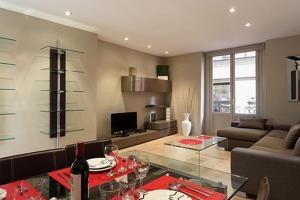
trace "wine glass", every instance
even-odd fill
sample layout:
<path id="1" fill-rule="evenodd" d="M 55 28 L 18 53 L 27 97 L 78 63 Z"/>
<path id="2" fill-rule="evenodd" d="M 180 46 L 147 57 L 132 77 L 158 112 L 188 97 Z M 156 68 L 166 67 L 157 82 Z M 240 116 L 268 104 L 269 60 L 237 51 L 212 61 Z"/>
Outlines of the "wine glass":
<path id="1" fill-rule="evenodd" d="M 99 186 L 98 188 L 100 192 L 100 200 L 110 200 L 114 199 L 119 200 L 120 193 L 121 189 L 121 184 L 118 182 L 114 180 L 110 182 L 107 182 Z"/>
<path id="2" fill-rule="evenodd" d="M 117 145 L 106 145 L 104 151 L 104 152 L 106 159 L 110 161 L 110 170 L 106 175 L 107 177 L 111 177 L 114 176 L 115 173 L 112 170 L 112 166 L 113 162 L 116 162 L 117 163 L 118 147 Z"/>
<path id="3" fill-rule="evenodd" d="M 121 194 L 122 200 L 134 200 L 134 190 L 136 186 L 136 179 L 131 177 L 127 177 L 127 176 L 119 180 L 119 182 L 121 185 Z"/>
<path id="4" fill-rule="evenodd" d="M 128 169 L 132 169 L 136 166 L 133 164 L 137 163 L 134 161 L 139 157 L 140 153 L 139 152 L 135 150 L 136 151 L 133 151 L 127 152 L 126 157 L 127 155 L 126 160 L 126 162 Z"/>
<path id="5" fill-rule="evenodd" d="M 22 196 L 24 199 L 33 200 L 41 200 L 42 198 L 42 196 L 41 191 L 44 189 L 46 181 L 46 178 L 42 177 L 38 177 L 36 178 L 31 179 L 28 181 L 22 181 L 16 186 L 16 190 L 14 195 L 14 199 L 18 199 L 18 196 Z M 37 192 L 32 192 L 35 191 Z"/>
<path id="6" fill-rule="evenodd" d="M 140 195 L 140 193 L 145 193 L 145 191 L 142 187 L 143 183 L 143 180 L 146 176 L 149 170 L 150 166 L 150 162 L 148 157 L 143 155 L 141 155 L 135 159 L 134 164 L 134 168 L 133 168 L 137 178 L 138 179 L 140 180 L 140 184 L 139 187 L 137 191 Z"/>

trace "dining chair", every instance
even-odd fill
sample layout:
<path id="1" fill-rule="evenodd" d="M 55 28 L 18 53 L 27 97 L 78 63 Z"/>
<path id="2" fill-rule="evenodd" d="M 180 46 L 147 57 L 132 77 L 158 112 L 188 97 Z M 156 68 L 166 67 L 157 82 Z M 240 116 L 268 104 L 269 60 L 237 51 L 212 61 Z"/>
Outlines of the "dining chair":
<path id="1" fill-rule="evenodd" d="M 88 159 L 98 157 L 104 157 L 104 147 L 109 144 L 111 144 L 111 140 L 109 139 L 100 139 L 102 140 L 97 140 L 86 142 L 84 144 L 84 155 L 85 159 Z M 76 149 L 76 145 L 74 144 L 70 144 L 72 145 L 67 145 L 65 148 L 66 153 L 67 165 L 67 166 L 71 166 L 71 165 L 75 159 Z"/>
<path id="2" fill-rule="evenodd" d="M 12 176 L 12 166 L 11 168 L 12 164 L 11 159 L 10 157 L 5 157 L 7 158 L 1 158 L 0 161 L 0 185 L 13 181 Z"/>
<path id="3" fill-rule="evenodd" d="M 45 173 L 66 167 L 65 149 L 55 149 L 51 150 L 47 150 L 23 154 L 2 158 L 0 160 L 0 184 L 3 184 L 14 181 Z"/>
<path id="4" fill-rule="evenodd" d="M 45 173 L 66 167 L 65 150 L 61 148 L 62 149 L 58 149 L 48 150 L 42 151 L 19 155 L 17 155 L 12 158 L 13 178 L 15 180 L 17 180 Z"/>
<path id="5" fill-rule="evenodd" d="M 261 182 L 260 185 L 258 192 L 257 199 L 258 200 L 269 200 L 270 192 L 270 185 L 268 177 L 264 177 Z"/>

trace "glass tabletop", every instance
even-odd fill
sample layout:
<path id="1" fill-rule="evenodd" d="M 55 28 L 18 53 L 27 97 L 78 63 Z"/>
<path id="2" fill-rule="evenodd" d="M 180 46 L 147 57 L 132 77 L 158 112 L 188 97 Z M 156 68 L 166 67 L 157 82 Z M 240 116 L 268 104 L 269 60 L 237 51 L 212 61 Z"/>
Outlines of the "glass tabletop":
<path id="1" fill-rule="evenodd" d="M 183 137 L 185 136 L 179 137 L 175 140 L 168 142 L 164 143 L 164 145 L 172 146 L 177 147 L 188 149 L 192 150 L 201 151 L 203 150 L 219 143 L 226 140 L 226 138 L 217 136 L 209 136 L 204 135 L 200 136 L 193 136 Z M 188 144 L 188 142 L 184 142 L 184 140 L 196 140 L 200 142 L 197 144 Z"/>
<path id="2" fill-rule="evenodd" d="M 119 154 L 121 157 L 126 155 L 135 154 L 143 155 L 148 156 L 151 162 L 151 166 L 149 172 L 144 180 L 144 184 L 146 184 L 164 176 L 171 176 L 175 178 L 179 178 L 196 185 L 207 188 L 219 193 L 224 194 L 227 199 L 231 199 L 242 186 L 247 182 L 247 178 L 242 177 L 227 173 L 218 171 L 211 169 L 169 158 L 145 152 L 133 150 L 134 151 L 123 151 Z M 42 179 L 45 180 L 43 184 L 35 187 L 42 195 L 46 199 L 50 199 L 54 197 L 60 199 L 70 199 L 70 191 L 65 188 L 61 185 L 54 179 L 45 174 L 33 177 L 25 180 L 32 185 Z M 90 189 L 90 199 L 99 199 L 100 194 L 97 186 Z M 135 173 L 131 173 L 117 178 L 115 179 L 118 180 L 118 178 L 131 177 L 135 177 Z M 13 192 L 12 190 L 7 192 Z"/>

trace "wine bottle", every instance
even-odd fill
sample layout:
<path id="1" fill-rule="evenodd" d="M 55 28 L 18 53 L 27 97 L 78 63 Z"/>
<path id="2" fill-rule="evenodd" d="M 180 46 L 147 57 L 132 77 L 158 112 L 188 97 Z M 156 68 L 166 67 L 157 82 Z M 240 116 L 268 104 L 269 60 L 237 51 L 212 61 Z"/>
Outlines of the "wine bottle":
<path id="1" fill-rule="evenodd" d="M 89 167 L 87 162 L 84 158 L 84 147 L 83 142 L 78 142 L 76 146 L 76 158 L 74 162 L 72 163 L 71 168 L 71 199 L 74 200 L 87 200 L 89 197 L 88 179 L 89 173 Z"/>

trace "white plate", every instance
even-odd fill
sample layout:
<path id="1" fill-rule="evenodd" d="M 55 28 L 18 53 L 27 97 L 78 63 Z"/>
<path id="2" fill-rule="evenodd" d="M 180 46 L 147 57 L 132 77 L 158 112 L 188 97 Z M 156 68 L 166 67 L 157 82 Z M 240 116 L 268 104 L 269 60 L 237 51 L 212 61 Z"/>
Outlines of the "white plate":
<path id="1" fill-rule="evenodd" d="M 141 196 L 140 195 L 139 200 L 171 200 L 169 199 L 176 200 L 193 200 L 190 197 L 178 191 L 166 190 L 152 190 L 154 191 L 150 191 L 143 194 L 145 196 Z"/>
<path id="2" fill-rule="evenodd" d="M 97 169 L 106 168 L 110 166 L 111 164 L 111 163 L 108 159 L 104 158 L 91 158 L 93 159 L 88 159 L 87 161 L 89 165 L 89 168 L 92 169 Z"/>
<path id="3" fill-rule="evenodd" d="M 7 195 L 7 191 L 3 189 L 0 188 L 0 200 L 5 199 L 6 195 Z"/>
<path id="4" fill-rule="evenodd" d="M 90 168 L 89 171 L 94 172 L 99 172 L 111 169 L 112 168 L 115 166 L 117 165 L 115 164 L 117 164 L 114 160 L 111 165 L 105 168 L 94 169 Z"/>

